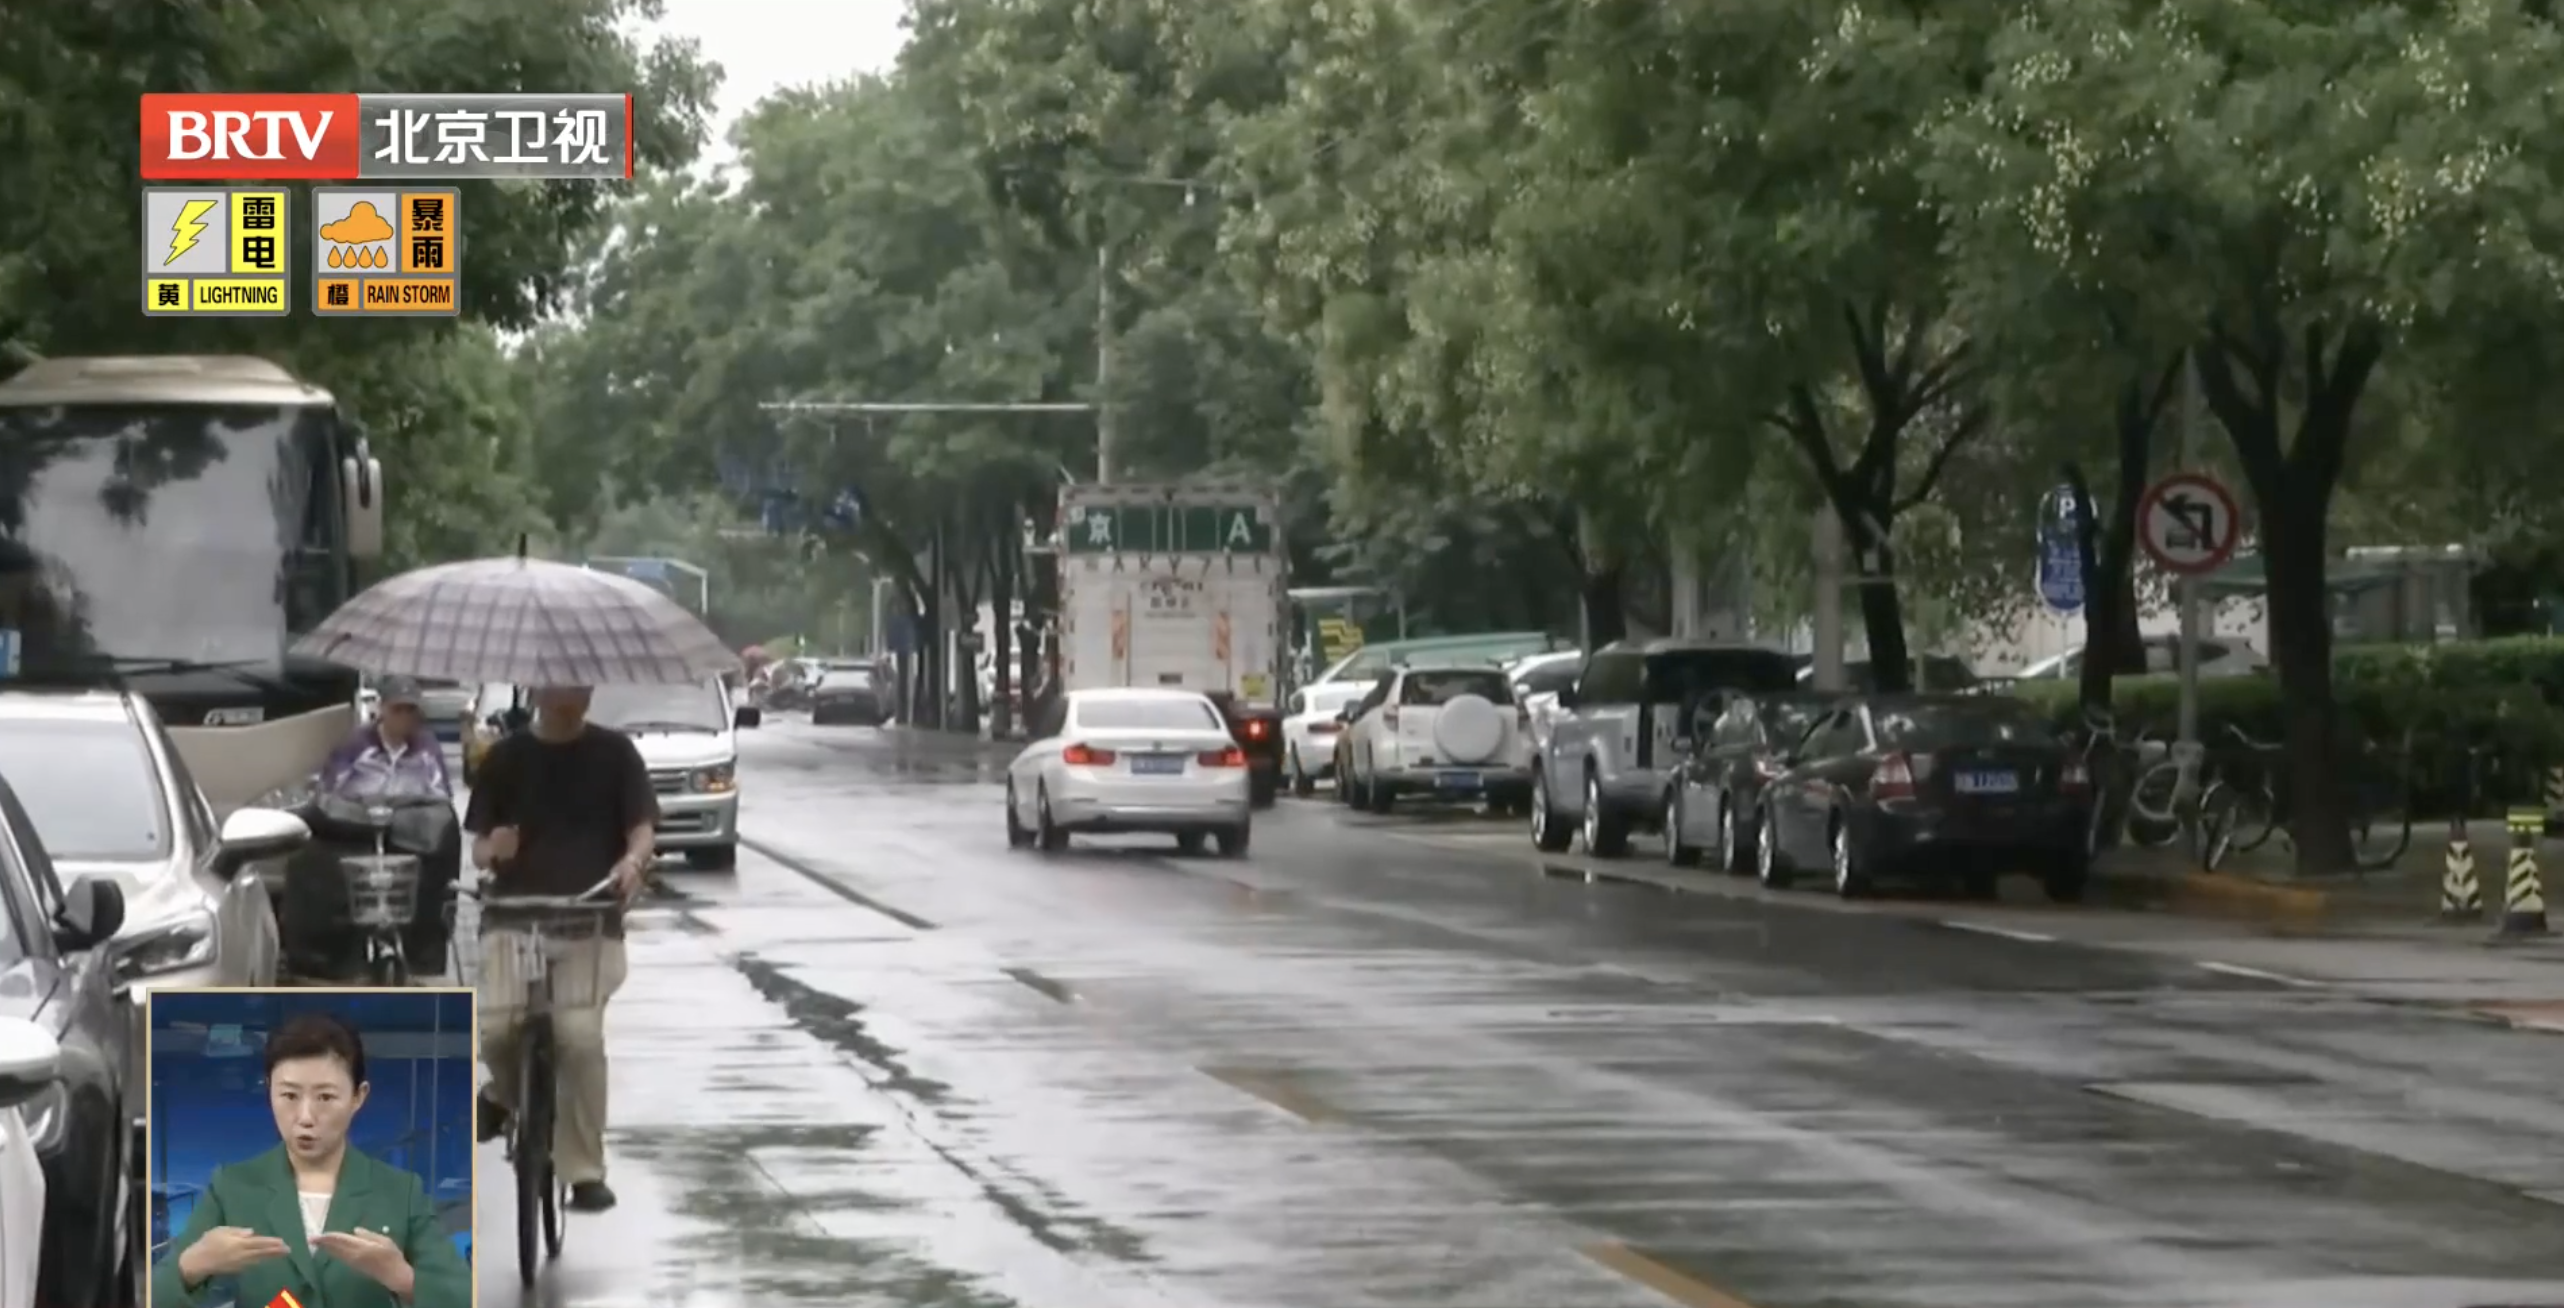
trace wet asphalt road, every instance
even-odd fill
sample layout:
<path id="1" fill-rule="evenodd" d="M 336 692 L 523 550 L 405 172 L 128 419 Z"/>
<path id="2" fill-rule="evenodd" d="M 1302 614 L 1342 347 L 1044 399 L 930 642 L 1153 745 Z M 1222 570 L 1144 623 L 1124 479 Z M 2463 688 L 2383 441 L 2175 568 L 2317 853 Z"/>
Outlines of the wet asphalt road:
<path id="1" fill-rule="evenodd" d="M 1179 858 L 1159 842 L 1017 854 L 1002 843 L 995 753 L 964 743 L 782 721 L 747 735 L 741 774 L 751 850 L 735 878 L 682 873 L 633 928 L 630 982 L 612 1012 L 615 1213 L 574 1219 L 566 1256 L 532 1296 L 516 1287 L 503 1162 L 482 1160 L 483 1304 L 1187 1308 L 1662 1308 L 2428 1308 L 2564 1303 L 2564 1040 L 2137 953 L 1953 930 L 1925 915 L 1540 880 L 1516 858 L 1435 847 L 1350 825 L 1335 807 L 1289 802 L 1261 818 L 1252 859 Z"/>

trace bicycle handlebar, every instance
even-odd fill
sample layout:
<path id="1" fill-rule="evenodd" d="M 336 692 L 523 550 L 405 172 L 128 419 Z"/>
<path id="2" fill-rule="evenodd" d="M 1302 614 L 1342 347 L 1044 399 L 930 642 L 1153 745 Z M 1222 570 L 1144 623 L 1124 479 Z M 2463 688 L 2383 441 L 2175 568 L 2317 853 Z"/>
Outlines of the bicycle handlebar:
<path id="1" fill-rule="evenodd" d="M 2261 741 L 2248 734 L 2240 725 L 2230 722 L 2225 725 L 2227 733 L 2244 747 L 2259 752 L 2271 752 L 2282 748 L 2278 744 Z"/>
<path id="2" fill-rule="evenodd" d="M 491 882 L 484 880 L 472 885 L 457 884 L 454 889 L 458 897 L 473 899 L 482 903 L 485 911 L 493 909 L 509 912 L 605 912 L 627 907 L 619 897 L 597 898 L 613 888 L 615 877 L 610 876 L 577 894 L 566 896 L 537 896 L 491 895 Z"/>

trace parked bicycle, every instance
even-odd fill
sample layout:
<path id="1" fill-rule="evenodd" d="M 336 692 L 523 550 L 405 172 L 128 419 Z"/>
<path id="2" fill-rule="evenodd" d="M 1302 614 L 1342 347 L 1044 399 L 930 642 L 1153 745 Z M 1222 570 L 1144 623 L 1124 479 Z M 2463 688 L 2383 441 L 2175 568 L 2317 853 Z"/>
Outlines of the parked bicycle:
<path id="1" fill-rule="evenodd" d="M 2094 856 L 2122 840 L 2147 848 L 2167 847 L 2181 835 L 2174 802 L 2178 793 L 2179 769 L 2170 756 L 2168 746 L 2143 729 L 2123 743 L 2113 716 L 2104 710 L 2088 708 L 2084 715 L 2086 731 L 2082 756 L 2088 772 L 2095 778 L 2095 799 L 2087 825 L 2087 851 Z"/>
<path id="2" fill-rule="evenodd" d="M 2256 739 L 2241 728 L 2229 723 L 2226 730 L 2235 747 L 2213 763 L 2212 775 L 2201 795 L 2202 867 L 2217 871 L 2230 855 L 2255 851 L 2275 836 L 2289 841 L 2283 744 Z M 2407 727 L 2394 749 L 2382 749 L 2371 740 L 2350 751 L 2354 767 L 2344 791 L 2352 857 L 2361 872 L 2391 868 L 2409 849 L 2412 835 L 2411 762 L 2415 732 Z"/>
<path id="3" fill-rule="evenodd" d="M 533 1288 L 543 1257 L 558 1259 L 566 1236 L 567 1183 L 558 1175 L 551 1152 L 557 1110 L 559 1058 L 552 1016 L 558 1007 L 576 1006 L 599 992 L 601 979 L 594 966 L 562 965 L 574 942 L 589 940 L 603 927 L 602 916 L 620 908 L 611 877 L 577 895 L 556 897 L 490 896 L 486 880 L 477 887 L 457 887 L 457 897 L 475 900 L 480 915 L 479 931 L 454 935 L 459 959 L 473 968 L 470 975 L 486 1001 L 494 983 L 518 991 L 522 1008 L 517 1039 L 517 1086 L 505 1140 L 505 1154 L 515 1176 L 518 1261 L 522 1286 Z M 461 958 L 466 938 L 476 941 L 479 958 Z M 487 963 L 501 963 L 495 982 Z"/>

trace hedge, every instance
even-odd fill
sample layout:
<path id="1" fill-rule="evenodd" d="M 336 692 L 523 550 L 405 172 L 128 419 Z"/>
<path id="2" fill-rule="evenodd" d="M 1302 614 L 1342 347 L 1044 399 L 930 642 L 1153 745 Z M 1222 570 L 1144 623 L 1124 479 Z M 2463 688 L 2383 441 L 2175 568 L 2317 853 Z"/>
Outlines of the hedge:
<path id="1" fill-rule="evenodd" d="M 2539 636 L 2409 645 L 2358 645 L 2335 650 L 2335 699 L 2348 751 L 2364 741 L 2391 751 L 2409 727 L 2413 734 L 2412 779 L 2416 812 L 2449 813 L 2464 790 L 2469 748 L 2480 748 L 2478 807 L 2540 803 L 2541 779 L 2549 767 L 2564 766 L 2564 638 Z M 2282 734 L 2279 692 L 2274 674 L 2202 678 L 2200 685 L 2201 737 L 2215 749 L 2231 723 L 2259 740 L 2277 742 Z M 2168 741 L 2177 727 L 2178 678 L 2167 674 L 2115 678 L 2112 709 L 2124 738 L 2142 729 Z M 2064 731 L 2082 731 L 2078 683 L 2064 680 L 2015 683 L 2009 692 L 2043 708 Z"/>

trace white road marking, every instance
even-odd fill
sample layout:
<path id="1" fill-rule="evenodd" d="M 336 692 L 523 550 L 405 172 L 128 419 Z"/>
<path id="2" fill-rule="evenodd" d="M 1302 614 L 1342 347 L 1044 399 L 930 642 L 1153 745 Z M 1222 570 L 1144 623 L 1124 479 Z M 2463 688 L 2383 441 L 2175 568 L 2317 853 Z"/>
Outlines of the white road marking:
<path id="1" fill-rule="evenodd" d="M 1939 924 L 1949 929 L 2031 943 L 2056 943 L 2057 937 L 2047 934 L 1958 920 L 1943 919 Z"/>
<path id="2" fill-rule="evenodd" d="M 2200 961 L 2196 965 L 2202 969 L 2219 974 L 2274 983 L 2297 988 L 2323 988 L 2326 983 L 2242 965 L 2215 961 Z"/>

